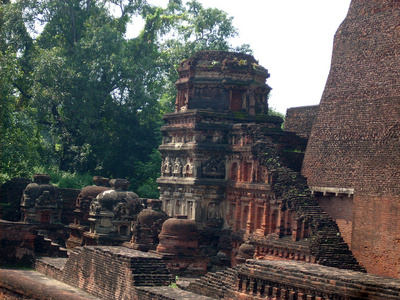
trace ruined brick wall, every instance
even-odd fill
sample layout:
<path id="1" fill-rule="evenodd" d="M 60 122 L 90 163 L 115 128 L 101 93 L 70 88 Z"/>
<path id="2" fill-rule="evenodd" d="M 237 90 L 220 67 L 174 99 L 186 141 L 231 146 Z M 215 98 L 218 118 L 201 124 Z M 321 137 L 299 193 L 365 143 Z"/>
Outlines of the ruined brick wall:
<path id="1" fill-rule="evenodd" d="M 379 300 L 400 299 L 400 280 L 352 271 L 295 261 L 270 260 L 261 260 L 249 259 L 243 264 L 223 272 L 210 273 L 190 284 L 188 290 L 204 295 L 219 299 L 241 299 L 245 300 L 266 299 L 373 299 Z"/>
<path id="2" fill-rule="evenodd" d="M 304 138 L 308 139 L 311 133 L 312 126 L 317 115 L 318 111 L 318 104 L 313 106 L 296 107 L 287 109 L 284 126 L 284 130 L 287 131 L 293 132 Z"/>
<path id="3" fill-rule="evenodd" d="M 27 178 L 14 178 L 9 180 L 0 186 L 0 218 L 6 220 L 17 222 L 21 220 L 21 212 L 20 205 L 23 192 L 27 185 L 33 181 Z"/>
<path id="4" fill-rule="evenodd" d="M 35 240 L 37 236 L 37 229 L 33 227 L 29 224 L 23 223 L 9 222 L 0 220 L 0 266 L 30 266 L 33 262 L 35 247 Z"/>
<path id="5" fill-rule="evenodd" d="M 339 228 L 341 236 L 343 237 L 344 241 L 348 244 L 351 250 L 352 235 L 353 219 L 353 197 L 343 196 L 336 196 L 334 195 L 326 197 L 321 195 L 316 197 L 319 204 L 326 213 L 335 221 Z"/>
<path id="6" fill-rule="evenodd" d="M 76 189 L 59 189 L 59 192 L 62 203 L 61 222 L 61 223 L 65 224 L 69 224 L 74 222 L 74 212 L 73 212 L 76 208 L 76 199 L 78 196 L 80 192 L 80 190 Z"/>
<path id="7" fill-rule="evenodd" d="M 66 283 L 79 288 L 102 299 L 118 299 L 135 300 L 139 299 L 135 291 L 134 286 L 165 286 L 169 284 L 172 278 L 162 260 L 154 255 L 147 253 L 120 247 L 97 246 L 93 247 L 75 248 L 71 254 L 63 270 L 62 281 Z"/>

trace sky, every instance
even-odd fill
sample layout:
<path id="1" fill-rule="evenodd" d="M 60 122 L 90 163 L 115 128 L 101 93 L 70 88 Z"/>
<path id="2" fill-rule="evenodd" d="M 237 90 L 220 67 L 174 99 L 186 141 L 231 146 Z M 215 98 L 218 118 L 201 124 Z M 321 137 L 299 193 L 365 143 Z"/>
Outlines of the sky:
<path id="1" fill-rule="evenodd" d="M 269 99 L 269 106 L 284 114 L 287 108 L 300 106 L 315 105 L 319 103 L 329 73 L 334 35 L 337 29 L 346 16 L 351 0 L 248 0 L 244 1 L 226 0 L 198 0 L 205 7 L 213 7 L 223 10 L 233 17 L 233 25 L 239 30 L 239 36 L 231 41 L 233 45 L 249 44 L 255 58 L 263 67 L 267 68 L 271 76 L 267 81 L 268 85 L 272 87 L 271 95 Z M 165 6 L 168 0 L 148 0 L 150 4 Z"/>

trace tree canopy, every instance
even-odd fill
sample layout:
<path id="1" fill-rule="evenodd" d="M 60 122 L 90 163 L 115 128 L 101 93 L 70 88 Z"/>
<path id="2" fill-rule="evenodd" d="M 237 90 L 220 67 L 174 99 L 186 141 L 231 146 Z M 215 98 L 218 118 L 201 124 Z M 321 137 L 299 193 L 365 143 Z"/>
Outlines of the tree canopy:
<path id="1" fill-rule="evenodd" d="M 0 98 L 1 104 L 0 145 L 0 181 L 17 176 L 27 176 L 32 173 L 35 166 L 55 166 L 61 170 L 72 172 L 87 172 L 112 178 L 121 177 L 130 179 L 133 189 L 140 189 L 145 196 L 154 196 L 155 179 L 158 175 L 160 160 L 157 150 L 161 137 L 159 131 L 162 113 L 172 110 L 175 97 L 174 83 L 177 78 L 176 68 L 180 61 L 201 50 L 210 49 L 250 52 L 248 44 L 234 49 L 228 41 L 237 34 L 230 17 L 223 11 L 212 8 L 205 8 L 197 1 L 190 1 L 185 4 L 178 0 L 170 0 L 166 8 L 157 7 L 140 0 L 26 0 L 16 1 L 2 0 L 0 8 Z M 126 38 L 128 26 L 141 27 L 140 34 L 133 38 Z M 129 23 L 142 18 L 143 23 Z"/>

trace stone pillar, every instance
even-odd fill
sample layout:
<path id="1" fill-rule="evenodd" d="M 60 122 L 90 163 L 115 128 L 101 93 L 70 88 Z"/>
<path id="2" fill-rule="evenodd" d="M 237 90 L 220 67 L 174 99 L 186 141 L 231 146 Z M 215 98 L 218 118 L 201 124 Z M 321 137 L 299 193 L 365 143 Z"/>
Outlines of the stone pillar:
<path id="1" fill-rule="evenodd" d="M 248 233 L 252 233 L 254 226 L 254 220 L 253 205 L 253 201 L 251 200 L 250 199 L 249 204 L 248 215 L 246 227 L 246 232 Z"/>
<path id="2" fill-rule="evenodd" d="M 241 218 L 241 203 L 239 198 L 237 198 L 236 201 L 236 206 L 235 219 L 236 217 L 235 229 L 237 232 L 240 228 Z"/>
<path id="3" fill-rule="evenodd" d="M 276 231 L 276 235 L 277 233 L 278 237 L 283 237 L 284 233 L 284 219 L 285 212 L 283 210 L 283 203 L 279 204 L 278 217 Z"/>
<path id="4" fill-rule="evenodd" d="M 269 209 L 267 201 L 265 201 L 263 205 L 264 210 L 263 211 L 263 221 L 261 227 L 264 236 L 265 235 L 268 233 L 269 215 Z"/>

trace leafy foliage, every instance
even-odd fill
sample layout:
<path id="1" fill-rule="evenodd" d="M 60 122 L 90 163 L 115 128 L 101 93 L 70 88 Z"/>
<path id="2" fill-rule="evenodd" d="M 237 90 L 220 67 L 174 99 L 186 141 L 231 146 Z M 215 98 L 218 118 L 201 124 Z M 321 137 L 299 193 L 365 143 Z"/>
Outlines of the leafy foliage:
<path id="1" fill-rule="evenodd" d="M 158 197 L 156 181 L 161 163 L 159 155 L 156 150 L 161 141 L 160 127 L 163 113 L 173 109 L 175 94 L 174 82 L 177 78 L 176 68 L 180 61 L 200 50 L 208 49 L 233 50 L 228 40 L 237 34 L 230 17 L 224 12 L 216 9 L 204 9 L 198 1 L 190 1 L 184 6 L 181 1 L 171 0 L 166 9 L 149 5 L 146 1 L 84 0 L 27 0 L 14 2 L 2 0 L 0 15 L 0 44 L 1 142 L 1 180 L 18 175 L 30 176 L 35 165 L 55 174 L 60 172 L 66 186 L 70 185 L 67 174 L 94 174 L 112 178 L 121 177 L 131 180 L 131 188 L 146 197 Z M 139 16 L 146 22 L 138 37 L 130 39 L 126 38 L 127 25 L 133 16 Z M 250 51 L 247 45 L 235 50 Z M 43 29 L 37 33 L 38 24 Z"/>

